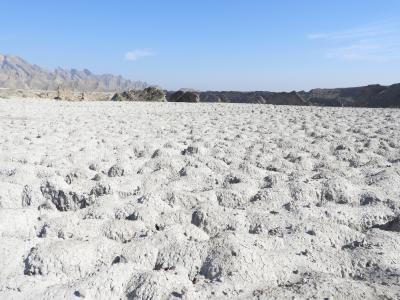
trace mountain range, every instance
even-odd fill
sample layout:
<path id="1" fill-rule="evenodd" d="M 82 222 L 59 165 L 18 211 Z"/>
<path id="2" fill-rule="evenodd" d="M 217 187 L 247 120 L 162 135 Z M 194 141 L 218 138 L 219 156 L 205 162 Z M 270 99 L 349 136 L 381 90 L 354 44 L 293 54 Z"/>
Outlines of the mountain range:
<path id="1" fill-rule="evenodd" d="M 0 88 L 23 89 L 46 90 L 55 90 L 60 87 L 74 91 L 89 92 L 113 92 L 134 89 L 143 89 L 149 85 L 141 81 L 134 81 L 126 79 L 121 76 L 117 76 L 109 74 L 98 75 L 91 73 L 88 69 L 81 70 L 57 68 L 52 71 L 47 70 L 39 66 L 27 62 L 18 56 L 0 55 Z"/>

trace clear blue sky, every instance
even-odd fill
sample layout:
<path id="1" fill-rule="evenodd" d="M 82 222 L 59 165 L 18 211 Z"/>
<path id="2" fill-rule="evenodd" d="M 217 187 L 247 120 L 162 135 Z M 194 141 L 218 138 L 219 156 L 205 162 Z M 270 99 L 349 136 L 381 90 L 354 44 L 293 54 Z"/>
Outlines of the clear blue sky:
<path id="1" fill-rule="evenodd" d="M 400 81 L 400 0 L 337 0 L 333 1 L 315 0 L 159 0 L 125 1 L 63 0 L 41 1 L 0 0 L 0 53 L 18 55 L 31 62 L 50 69 L 60 66 L 69 68 L 88 69 L 96 73 L 107 73 L 120 74 L 128 78 L 146 81 L 169 89 L 192 88 L 207 90 L 298 90 L 319 87 L 331 87 L 352 86 L 374 83 L 388 84 Z"/>

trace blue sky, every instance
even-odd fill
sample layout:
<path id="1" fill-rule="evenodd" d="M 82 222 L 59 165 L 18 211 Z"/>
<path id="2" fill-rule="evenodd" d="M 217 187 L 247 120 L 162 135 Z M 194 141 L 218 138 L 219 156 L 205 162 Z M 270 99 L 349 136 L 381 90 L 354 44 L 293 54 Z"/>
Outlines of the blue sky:
<path id="1" fill-rule="evenodd" d="M 0 37 L 0 53 L 17 55 L 46 68 L 52 69 L 58 66 L 81 69 L 86 68 L 96 73 L 107 73 L 120 74 L 127 78 L 146 81 L 169 89 L 190 88 L 205 90 L 260 90 L 283 91 L 309 89 L 317 87 L 331 87 L 354 86 L 374 83 L 389 84 L 400 81 L 400 0 L 337 0 L 333 1 L 315 0 L 274 0 L 176 0 L 108 1 L 80 0 L 37 1 L 1 0 Z"/>

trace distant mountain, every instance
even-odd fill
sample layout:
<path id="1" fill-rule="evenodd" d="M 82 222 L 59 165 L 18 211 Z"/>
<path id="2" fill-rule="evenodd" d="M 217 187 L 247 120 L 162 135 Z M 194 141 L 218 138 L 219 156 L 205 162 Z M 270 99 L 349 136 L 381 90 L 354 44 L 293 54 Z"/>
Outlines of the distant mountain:
<path id="1" fill-rule="evenodd" d="M 0 88 L 24 89 L 55 90 L 60 86 L 63 88 L 75 91 L 87 91 L 114 92 L 132 89 L 143 89 L 149 85 L 144 82 L 127 80 L 120 76 L 116 76 L 108 74 L 98 75 L 93 74 L 87 69 L 81 70 L 71 69 L 69 70 L 58 68 L 53 71 L 46 70 L 36 65 L 30 64 L 21 58 L 14 56 L 0 55 Z"/>

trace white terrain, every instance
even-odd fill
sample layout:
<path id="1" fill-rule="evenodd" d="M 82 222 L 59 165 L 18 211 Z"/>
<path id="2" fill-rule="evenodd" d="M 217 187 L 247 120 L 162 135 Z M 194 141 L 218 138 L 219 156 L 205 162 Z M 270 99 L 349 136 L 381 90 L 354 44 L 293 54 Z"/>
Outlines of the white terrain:
<path id="1" fill-rule="evenodd" d="M 390 109 L 299 107 L 266 105 L 203 103 L 78 102 L 25 99 L 0 99 L 0 299 L 305 299 L 400 299 L 400 110 Z"/>

